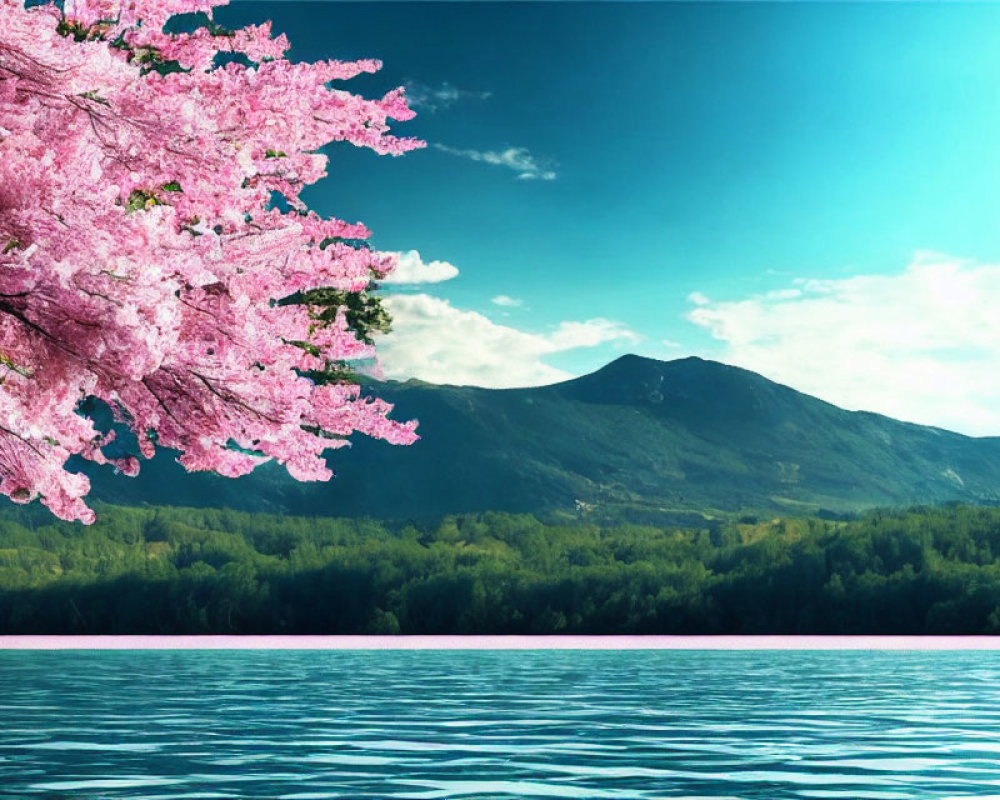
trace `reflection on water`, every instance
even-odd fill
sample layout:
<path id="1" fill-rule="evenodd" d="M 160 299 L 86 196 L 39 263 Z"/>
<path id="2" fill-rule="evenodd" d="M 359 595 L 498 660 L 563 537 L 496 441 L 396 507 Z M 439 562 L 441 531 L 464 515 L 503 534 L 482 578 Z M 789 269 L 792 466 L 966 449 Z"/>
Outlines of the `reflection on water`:
<path id="1" fill-rule="evenodd" d="M 47 652 L 0 651 L 0 796 L 62 798 L 382 798 L 607 798 L 613 800 L 669 798 L 1000 798 L 1000 653 L 734 652 L 194 651 Z"/>

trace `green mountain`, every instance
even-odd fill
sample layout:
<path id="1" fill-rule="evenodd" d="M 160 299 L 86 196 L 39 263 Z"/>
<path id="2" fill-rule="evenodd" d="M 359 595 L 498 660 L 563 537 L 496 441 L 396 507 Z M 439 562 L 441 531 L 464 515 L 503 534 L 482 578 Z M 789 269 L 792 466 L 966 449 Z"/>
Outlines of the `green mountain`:
<path id="1" fill-rule="evenodd" d="M 644 521 L 714 510 L 764 509 L 849 511 L 867 507 L 947 502 L 1000 503 L 1000 438 L 974 438 L 864 412 L 849 412 L 745 370 L 692 357 L 668 362 L 625 355 L 595 373 L 552 386 L 504 390 L 389 382 L 372 385 L 372 392 L 396 404 L 396 419 L 418 418 L 421 440 L 411 447 L 396 447 L 356 436 L 352 448 L 333 452 L 328 459 L 339 475 L 331 483 L 297 483 L 272 463 L 239 480 L 185 473 L 167 453 L 145 464 L 136 480 L 113 476 L 108 468 L 87 467 L 94 480 L 93 498 L 119 504 L 194 505 L 296 514 L 416 519 L 486 509 L 536 512 L 561 510 Z"/>

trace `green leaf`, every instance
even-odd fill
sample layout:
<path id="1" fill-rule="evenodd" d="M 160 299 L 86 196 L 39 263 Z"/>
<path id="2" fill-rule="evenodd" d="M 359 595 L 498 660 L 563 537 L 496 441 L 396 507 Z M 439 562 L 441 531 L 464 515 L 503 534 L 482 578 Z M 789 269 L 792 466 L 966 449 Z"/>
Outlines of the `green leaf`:
<path id="1" fill-rule="evenodd" d="M 126 203 L 126 213 L 132 213 L 138 211 L 146 210 L 152 206 L 162 204 L 152 191 L 139 189 L 135 189 L 131 193 Z"/>
<path id="2" fill-rule="evenodd" d="M 108 101 L 98 95 L 96 91 L 89 91 L 78 94 L 79 97 L 93 101 L 106 106 L 110 105 Z"/>

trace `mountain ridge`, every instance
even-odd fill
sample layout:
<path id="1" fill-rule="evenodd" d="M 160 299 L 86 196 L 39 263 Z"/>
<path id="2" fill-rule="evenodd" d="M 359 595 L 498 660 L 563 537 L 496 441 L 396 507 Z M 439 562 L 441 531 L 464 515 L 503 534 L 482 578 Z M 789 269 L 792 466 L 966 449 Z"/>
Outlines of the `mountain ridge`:
<path id="1" fill-rule="evenodd" d="M 1000 503 L 1000 437 L 973 437 L 863 411 L 848 411 L 747 370 L 694 357 L 665 361 L 627 354 L 589 374 L 546 386 L 507 390 L 384 380 L 363 389 L 395 404 L 395 419 L 419 419 L 421 440 L 407 448 L 361 438 L 353 439 L 353 446 L 327 455 L 339 476 L 329 484 L 301 484 L 287 477 L 279 466 L 271 463 L 236 481 L 205 474 L 187 474 L 165 454 L 145 463 L 137 479 L 112 478 L 104 468 L 86 467 L 94 482 L 92 498 L 118 504 L 203 505 L 299 514 L 416 518 L 488 510 L 527 512 L 624 509 L 639 517 L 704 510 L 733 511 L 746 508 L 852 511 L 872 506 L 898 506 L 929 502 Z"/>

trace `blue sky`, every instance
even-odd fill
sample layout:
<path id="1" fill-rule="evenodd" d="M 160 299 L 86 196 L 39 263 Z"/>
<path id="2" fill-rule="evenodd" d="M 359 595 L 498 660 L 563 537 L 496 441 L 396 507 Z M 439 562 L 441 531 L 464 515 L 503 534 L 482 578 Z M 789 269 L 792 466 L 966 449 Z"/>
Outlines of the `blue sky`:
<path id="1" fill-rule="evenodd" d="M 1000 334 L 991 309 L 1000 284 L 1000 5 L 748 3 L 238 2 L 216 15 L 228 25 L 270 18 L 292 40 L 292 59 L 379 57 L 384 70 L 343 84 L 369 97 L 405 83 L 419 115 L 397 131 L 427 139 L 429 148 L 395 160 L 342 146 L 331 149 L 331 175 L 306 197 L 316 210 L 369 224 L 378 248 L 409 253 L 412 277 L 453 274 L 447 281 L 387 286 L 398 327 L 384 347 L 387 374 L 461 383 L 520 386 L 588 372 L 626 351 L 667 359 L 696 354 L 747 367 L 832 402 L 977 434 L 1000 434 L 1000 377 Z"/>

